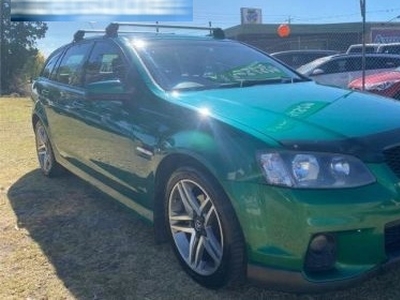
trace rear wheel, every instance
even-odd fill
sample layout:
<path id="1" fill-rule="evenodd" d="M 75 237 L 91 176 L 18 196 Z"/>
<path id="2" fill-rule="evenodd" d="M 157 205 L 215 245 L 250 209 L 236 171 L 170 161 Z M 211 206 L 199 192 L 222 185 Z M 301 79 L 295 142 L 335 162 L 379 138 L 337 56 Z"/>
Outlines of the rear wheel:
<path id="1" fill-rule="evenodd" d="M 169 235 L 174 251 L 185 271 L 196 281 L 202 285 L 211 288 L 216 288 L 235 283 L 243 280 L 245 271 L 245 260 L 244 241 L 241 230 L 233 209 L 223 191 L 204 173 L 192 168 L 181 168 L 172 174 L 167 186 L 166 201 L 166 218 Z"/>
<path id="2" fill-rule="evenodd" d="M 36 149 L 39 162 L 40 168 L 44 175 L 51 177 L 58 175 L 63 171 L 62 167 L 56 162 L 51 144 L 46 130 L 43 124 L 39 120 L 35 125 L 35 131 Z"/>

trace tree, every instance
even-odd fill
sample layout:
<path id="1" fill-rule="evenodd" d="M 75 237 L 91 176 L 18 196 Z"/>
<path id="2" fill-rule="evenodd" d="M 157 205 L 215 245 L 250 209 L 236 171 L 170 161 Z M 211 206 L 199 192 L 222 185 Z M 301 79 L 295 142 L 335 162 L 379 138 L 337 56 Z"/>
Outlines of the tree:
<path id="1" fill-rule="evenodd" d="M 10 0 L 0 0 L 1 7 L 0 32 L 0 45 L 1 49 L 0 54 L 0 74 L 1 72 L 0 80 L 1 85 L 0 94 L 6 94 L 13 93 L 24 94 L 24 88 L 21 87 L 21 81 L 25 80 L 27 75 L 22 72 L 26 72 L 27 62 L 36 59 L 39 52 L 36 46 L 36 40 L 45 37 L 45 34 L 48 28 L 46 23 L 42 22 L 12 22 L 10 18 L 11 12 Z"/>

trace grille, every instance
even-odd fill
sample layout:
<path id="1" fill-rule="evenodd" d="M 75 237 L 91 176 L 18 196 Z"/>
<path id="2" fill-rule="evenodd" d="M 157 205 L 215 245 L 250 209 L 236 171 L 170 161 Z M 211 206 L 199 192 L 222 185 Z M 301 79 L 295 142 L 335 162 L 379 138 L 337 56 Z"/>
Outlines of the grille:
<path id="1" fill-rule="evenodd" d="M 397 147 L 390 148 L 384 151 L 385 160 L 388 165 L 392 171 L 396 174 L 396 176 L 400 178 L 400 146 L 395 146 Z"/>
<path id="2" fill-rule="evenodd" d="M 397 222 L 388 223 L 385 227 L 385 250 L 387 255 L 392 256 L 398 256 L 400 253 L 400 221 L 395 221 Z"/>

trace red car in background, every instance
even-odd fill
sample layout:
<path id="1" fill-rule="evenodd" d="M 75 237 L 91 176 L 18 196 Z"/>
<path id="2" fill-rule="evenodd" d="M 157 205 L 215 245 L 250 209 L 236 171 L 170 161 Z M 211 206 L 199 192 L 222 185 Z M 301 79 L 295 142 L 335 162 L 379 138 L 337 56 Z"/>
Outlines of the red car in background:
<path id="1" fill-rule="evenodd" d="M 400 67 L 399 67 L 391 71 L 382 72 L 369 75 L 365 77 L 365 91 L 400 100 Z M 348 87 L 352 89 L 358 90 L 362 90 L 362 78 L 358 78 L 349 83 Z"/>

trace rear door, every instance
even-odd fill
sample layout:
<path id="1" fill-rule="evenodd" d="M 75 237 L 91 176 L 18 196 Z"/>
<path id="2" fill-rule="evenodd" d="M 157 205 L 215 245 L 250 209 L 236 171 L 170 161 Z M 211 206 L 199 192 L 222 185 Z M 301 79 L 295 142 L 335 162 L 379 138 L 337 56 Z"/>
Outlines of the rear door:
<path id="1" fill-rule="evenodd" d="M 84 133 L 80 132 L 76 125 L 79 121 L 81 104 L 85 94 L 82 83 L 82 73 L 83 65 L 93 44 L 88 42 L 72 44 L 54 55 L 50 58 L 39 79 L 34 85 L 34 92 L 46 108 L 43 117 L 48 124 L 48 130 L 53 142 L 53 146 L 58 154 L 59 152 L 62 157 L 73 157 L 77 154 L 75 150 L 79 144 L 80 148 L 84 142 Z"/>
<path id="2" fill-rule="evenodd" d="M 89 42 L 83 42 L 85 43 L 73 44 L 67 48 L 50 77 L 43 85 L 41 91 L 41 95 L 47 99 L 48 106 L 46 112 L 47 118 L 49 125 L 49 131 L 52 137 L 53 145 L 62 157 L 69 159 L 77 156 L 78 152 L 76 150 L 80 148 L 84 148 L 85 142 L 85 134 L 81 130 L 81 125 L 84 121 L 82 118 L 82 102 L 85 96 L 82 73 L 84 63 L 92 47 L 93 43 Z"/>

